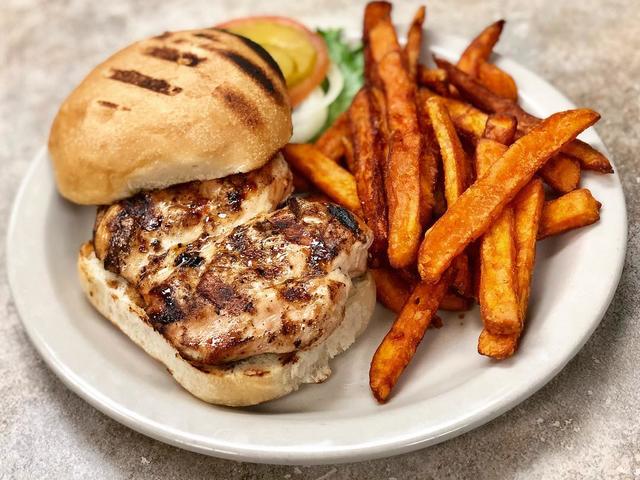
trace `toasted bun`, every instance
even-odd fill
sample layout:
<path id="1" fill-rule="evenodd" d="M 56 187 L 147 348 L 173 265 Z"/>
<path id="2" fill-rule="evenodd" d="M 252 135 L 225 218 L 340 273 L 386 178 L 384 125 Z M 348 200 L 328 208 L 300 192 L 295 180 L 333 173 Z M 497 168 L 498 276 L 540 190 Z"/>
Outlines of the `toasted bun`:
<path id="1" fill-rule="evenodd" d="M 168 33 L 138 42 L 120 51 L 95 68 L 70 95 L 62 105 L 53 123 L 49 140 L 49 149 L 60 194 L 72 201 L 83 204 L 108 204 L 144 189 L 155 189 L 189 181 L 220 178 L 235 173 L 247 172 L 262 166 L 289 140 L 292 131 L 291 110 L 284 80 L 278 66 L 262 47 L 244 38 L 217 29 L 206 29 Z"/>
<path id="2" fill-rule="evenodd" d="M 136 303 L 130 294 L 127 282 L 120 277 L 104 269 L 102 263 L 96 258 L 91 244 L 84 244 L 77 263 L 82 286 L 89 300 L 98 311 L 113 323 L 151 356 L 164 364 L 178 383 L 195 396 L 209 403 L 231 406 L 248 406 L 278 398 L 298 389 L 301 384 L 323 382 L 331 373 L 329 360 L 349 347 L 366 327 L 375 306 L 375 286 L 369 273 L 355 280 L 344 313 L 344 319 L 336 330 L 323 342 L 307 350 L 297 353 L 288 361 L 283 361 L 281 356 L 273 354 L 263 354 L 233 363 L 231 367 L 212 367 L 206 372 L 194 367 L 180 356 L 175 348 L 147 322 L 146 313 Z"/>

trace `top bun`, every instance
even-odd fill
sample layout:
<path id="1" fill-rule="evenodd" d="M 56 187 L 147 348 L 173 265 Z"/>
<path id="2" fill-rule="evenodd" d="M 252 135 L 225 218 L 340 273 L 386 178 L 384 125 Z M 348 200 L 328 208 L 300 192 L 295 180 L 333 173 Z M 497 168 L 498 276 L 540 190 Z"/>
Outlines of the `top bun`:
<path id="1" fill-rule="evenodd" d="M 250 171 L 261 167 L 289 140 L 292 131 L 291 109 L 283 76 L 276 63 L 263 48 L 248 39 L 217 29 L 203 29 L 164 34 L 138 42 L 118 52 L 94 69 L 70 95 L 62 105 L 53 123 L 49 140 L 49 147 L 59 191 L 66 198 L 79 204 L 109 204 L 145 189 L 158 189 L 188 181 L 221 178 L 231 174 Z"/>

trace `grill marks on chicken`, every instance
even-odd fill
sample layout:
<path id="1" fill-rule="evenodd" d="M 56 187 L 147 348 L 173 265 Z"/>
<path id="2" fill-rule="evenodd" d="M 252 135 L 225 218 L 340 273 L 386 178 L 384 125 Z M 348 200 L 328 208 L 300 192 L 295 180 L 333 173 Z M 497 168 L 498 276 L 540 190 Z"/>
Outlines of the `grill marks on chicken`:
<path id="1" fill-rule="evenodd" d="M 271 211 L 292 192 L 292 184 L 290 171 L 281 156 L 277 156 L 263 167 L 250 173 L 233 175 L 222 179 L 182 184 L 162 190 L 142 193 L 99 210 L 94 229 L 94 245 L 97 255 L 104 263 L 106 269 L 122 276 L 135 286 L 148 277 L 154 282 L 157 275 L 163 275 L 162 268 L 172 267 L 174 263 L 195 263 L 197 259 L 187 257 L 191 251 L 185 251 L 180 259 L 171 252 L 173 247 L 189 244 L 199 238 L 222 235 L 258 214 Z"/>
<path id="2" fill-rule="evenodd" d="M 290 199 L 283 209 L 272 211 L 291 191 L 290 173 L 279 157 L 260 171 L 208 182 L 196 182 L 140 195 L 102 210 L 97 217 L 94 239 L 97 254 L 107 269 L 124 277 L 141 297 L 150 322 L 187 359 L 195 365 L 203 366 L 233 361 L 264 353 L 285 354 L 306 348 L 325 338 L 340 324 L 351 285 L 351 278 L 364 274 L 371 233 L 361 221 L 339 206 Z"/>
<path id="3" fill-rule="evenodd" d="M 351 287 L 351 278 L 362 274 L 366 267 L 366 257 L 370 239 L 367 228 L 348 212 L 336 206 L 290 199 L 286 207 L 272 213 L 259 216 L 245 224 L 238 226 L 222 238 L 203 238 L 169 253 L 167 257 L 178 258 L 185 252 L 206 259 L 201 265 L 176 267 L 166 279 L 141 293 L 146 302 L 150 320 L 186 358 L 196 363 L 211 364 L 232 361 L 264 353 L 286 353 L 306 348 L 323 339 L 334 330 L 342 319 L 343 309 Z M 350 228 L 345 225 L 344 217 L 350 218 Z"/>

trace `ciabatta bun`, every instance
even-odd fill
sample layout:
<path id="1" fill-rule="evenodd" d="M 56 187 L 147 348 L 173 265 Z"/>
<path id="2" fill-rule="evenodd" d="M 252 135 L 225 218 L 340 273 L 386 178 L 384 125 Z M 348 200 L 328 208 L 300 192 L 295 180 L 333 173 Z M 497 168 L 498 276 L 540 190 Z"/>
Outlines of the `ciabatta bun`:
<path id="1" fill-rule="evenodd" d="M 92 245 L 88 243 L 82 247 L 78 260 L 78 268 L 83 289 L 93 306 L 152 357 L 163 363 L 178 383 L 195 396 L 209 403 L 231 406 L 249 406 L 277 398 L 298 389 L 301 384 L 323 382 L 331 373 L 329 360 L 349 347 L 367 326 L 376 303 L 375 286 L 369 273 L 355 279 L 344 313 L 344 318 L 338 327 L 327 339 L 305 351 L 298 352 L 288 358 L 274 354 L 264 354 L 239 361 L 224 367 L 209 367 L 207 371 L 196 368 L 180 356 L 175 348 L 147 322 L 146 313 L 136 302 L 126 281 L 105 269 L 95 255 Z"/>
<path id="2" fill-rule="evenodd" d="M 224 177 L 231 174 L 251 171 L 263 165 L 289 140 L 292 131 L 291 112 L 285 82 L 277 65 L 261 46 L 243 38 L 215 28 L 162 34 L 136 43 L 118 52 L 94 69 L 70 95 L 62 105 L 54 121 L 49 138 L 49 147 L 59 191 L 66 198 L 79 204 L 109 204 L 145 189 L 160 189 L 178 183 Z"/>

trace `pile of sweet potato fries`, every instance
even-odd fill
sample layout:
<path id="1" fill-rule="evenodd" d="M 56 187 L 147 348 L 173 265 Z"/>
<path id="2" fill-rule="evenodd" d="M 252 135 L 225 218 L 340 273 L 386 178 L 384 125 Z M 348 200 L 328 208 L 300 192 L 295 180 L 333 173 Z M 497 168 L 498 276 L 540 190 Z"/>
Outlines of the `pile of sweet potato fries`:
<path id="1" fill-rule="evenodd" d="M 586 108 L 560 112 L 542 120 L 526 112 L 518 104 L 517 85 L 509 74 L 490 62 L 493 48 L 499 38 L 505 21 L 494 22 L 472 41 L 455 65 L 435 57 L 435 69 L 420 64 L 425 8 L 419 8 L 409 29 L 405 46 L 401 45 L 391 19 L 391 5 L 386 2 L 369 2 L 364 13 L 363 39 L 365 62 L 365 83 L 348 110 L 313 144 L 288 144 L 284 153 L 294 172 L 297 189 L 338 203 L 361 215 L 374 233 L 369 262 L 376 282 L 378 299 L 398 316 L 373 357 L 370 372 L 370 386 L 377 401 L 385 403 L 429 326 L 438 322 L 437 310 L 464 311 L 479 303 L 483 325 L 478 340 L 478 353 L 500 360 L 514 355 L 525 324 L 537 240 L 597 222 L 601 205 L 585 188 L 579 188 L 581 170 L 612 173 L 608 158 L 575 137 L 598 120 L 600 115 Z"/>

